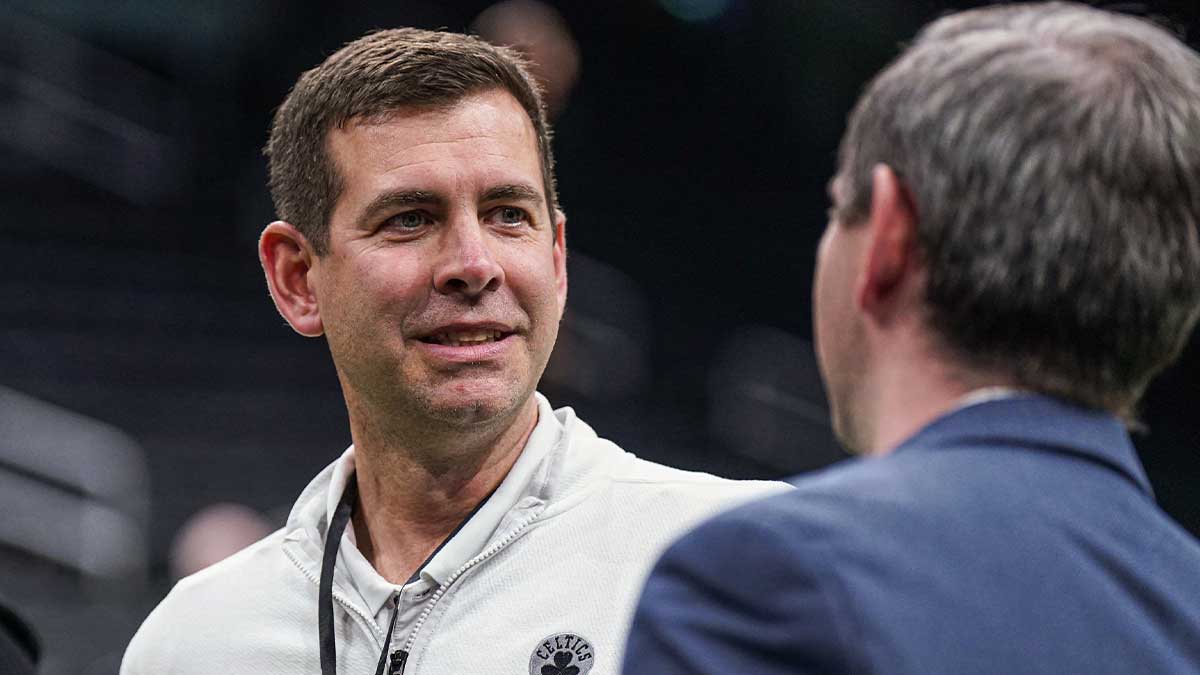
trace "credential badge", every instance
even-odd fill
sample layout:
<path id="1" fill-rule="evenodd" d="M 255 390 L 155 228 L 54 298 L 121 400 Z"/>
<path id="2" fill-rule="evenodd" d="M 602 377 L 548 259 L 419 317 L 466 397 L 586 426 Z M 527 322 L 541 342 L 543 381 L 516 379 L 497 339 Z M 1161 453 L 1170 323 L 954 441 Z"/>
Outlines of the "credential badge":
<path id="1" fill-rule="evenodd" d="M 571 633 L 560 633 L 547 637 L 539 642 L 531 656 L 530 665 L 530 675 L 586 675 L 591 669 L 594 663 L 594 654 L 591 644 L 581 636 Z"/>

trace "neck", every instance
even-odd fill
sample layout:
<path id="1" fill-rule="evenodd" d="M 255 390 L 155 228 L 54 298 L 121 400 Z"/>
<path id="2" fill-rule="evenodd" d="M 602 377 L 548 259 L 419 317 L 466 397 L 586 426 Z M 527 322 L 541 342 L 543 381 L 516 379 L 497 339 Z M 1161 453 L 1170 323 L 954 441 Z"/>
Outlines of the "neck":
<path id="1" fill-rule="evenodd" d="M 980 388 L 995 386 L 1012 386 L 1011 379 L 1002 376 L 975 371 L 958 365 L 935 348 L 927 345 L 911 350 L 895 349 L 894 342 L 885 359 L 874 371 L 874 378 L 864 386 L 864 408 L 861 412 L 869 422 L 866 426 L 867 436 L 864 445 L 867 455 L 886 455 L 930 423 L 953 410 L 965 395 Z"/>
<path id="2" fill-rule="evenodd" d="M 504 479 L 523 449 L 538 419 L 537 400 L 532 396 L 510 420 L 485 428 L 457 429 L 434 435 L 426 431 L 416 443 L 410 434 L 382 433 L 366 424 L 355 424 L 355 411 L 351 410 L 351 427 L 355 450 L 355 469 L 359 494 L 353 520 L 358 547 L 376 570 L 391 583 L 402 584 Z"/>

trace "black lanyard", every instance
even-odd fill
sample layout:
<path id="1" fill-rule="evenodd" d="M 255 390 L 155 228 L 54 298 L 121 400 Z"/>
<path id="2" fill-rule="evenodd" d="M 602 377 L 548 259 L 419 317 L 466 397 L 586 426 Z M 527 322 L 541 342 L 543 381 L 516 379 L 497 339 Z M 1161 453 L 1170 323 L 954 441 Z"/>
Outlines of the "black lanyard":
<path id="1" fill-rule="evenodd" d="M 332 587 L 337 554 L 341 540 L 352 514 L 357 494 L 357 483 L 353 475 L 347 481 L 343 494 L 328 528 L 324 549 L 319 587 L 318 616 L 321 671 L 323 675 L 336 675 L 336 643 L 334 629 Z M 383 647 L 387 651 L 388 643 Z"/>
<path id="2" fill-rule="evenodd" d="M 336 675 L 336 642 L 334 629 L 332 587 L 337 555 L 343 535 L 352 515 L 357 496 L 357 485 L 356 476 L 352 474 L 347 480 L 343 493 L 326 533 L 319 586 L 318 609 L 319 644 L 322 675 Z M 474 508 L 421 564 L 407 583 L 411 583 L 419 579 L 420 572 L 487 502 L 494 493 L 495 489 L 479 502 Z M 376 673 L 382 675 L 398 615 L 398 599 L 394 606 Z"/>

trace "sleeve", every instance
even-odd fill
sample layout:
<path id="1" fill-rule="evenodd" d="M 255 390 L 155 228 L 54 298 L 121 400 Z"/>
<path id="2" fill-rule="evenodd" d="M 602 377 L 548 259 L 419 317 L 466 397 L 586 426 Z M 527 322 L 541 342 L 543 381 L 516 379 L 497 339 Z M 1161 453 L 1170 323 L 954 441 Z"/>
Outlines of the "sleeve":
<path id="1" fill-rule="evenodd" d="M 786 527 L 778 518 L 760 508 L 734 510 L 702 525 L 667 550 L 650 575 L 636 611 L 625 655 L 625 675 L 685 673 L 728 675 L 732 673 L 776 674 L 861 672 L 864 665 L 850 663 L 851 653 L 843 647 L 846 621 L 834 601 L 836 585 L 823 561 L 829 559 L 827 545 L 804 536 L 794 522 Z"/>

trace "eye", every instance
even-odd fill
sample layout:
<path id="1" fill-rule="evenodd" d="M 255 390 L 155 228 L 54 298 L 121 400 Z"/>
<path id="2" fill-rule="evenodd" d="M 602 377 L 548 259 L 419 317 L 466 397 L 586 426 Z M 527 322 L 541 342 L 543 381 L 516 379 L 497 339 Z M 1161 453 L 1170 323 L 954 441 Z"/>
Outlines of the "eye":
<path id="1" fill-rule="evenodd" d="M 392 216 L 384 222 L 384 227 L 392 227 L 402 230 L 415 230 L 430 224 L 432 220 L 428 214 L 422 211 L 417 211 L 406 211 Z"/>
<path id="2" fill-rule="evenodd" d="M 502 225 L 511 227 L 530 223 L 529 214 L 523 209 L 517 207 L 507 206 L 503 206 L 496 209 L 492 212 L 492 219 Z"/>

